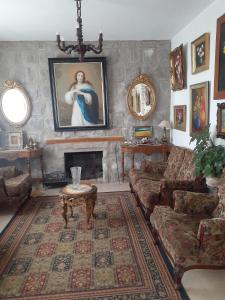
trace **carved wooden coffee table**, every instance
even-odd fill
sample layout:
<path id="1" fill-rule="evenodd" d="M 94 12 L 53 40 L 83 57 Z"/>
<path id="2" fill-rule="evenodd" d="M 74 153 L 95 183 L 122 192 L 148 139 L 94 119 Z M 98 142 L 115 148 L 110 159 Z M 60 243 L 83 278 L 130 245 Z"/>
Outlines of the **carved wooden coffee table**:
<path id="1" fill-rule="evenodd" d="M 61 190 L 59 196 L 61 201 L 62 209 L 62 215 L 65 221 L 65 227 L 63 228 L 67 228 L 68 221 L 67 217 L 68 205 L 71 211 L 71 217 L 73 217 L 73 211 L 72 207 L 74 207 L 79 206 L 85 204 L 86 206 L 86 214 L 87 228 L 91 230 L 91 226 L 89 222 L 91 215 L 94 217 L 94 213 L 93 215 L 96 200 L 97 198 L 97 187 L 94 185 L 85 184 L 81 184 L 78 189 L 74 189 L 72 185 L 68 185 Z"/>

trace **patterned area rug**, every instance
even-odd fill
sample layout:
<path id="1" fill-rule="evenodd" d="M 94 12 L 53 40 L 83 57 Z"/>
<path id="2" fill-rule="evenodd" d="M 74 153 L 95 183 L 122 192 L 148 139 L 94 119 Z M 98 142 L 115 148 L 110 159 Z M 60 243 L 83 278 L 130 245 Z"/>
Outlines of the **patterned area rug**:
<path id="1" fill-rule="evenodd" d="M 96 218 L 91 220 L 92 224 L 92 230 L 86 230 L 85 210 L 83 206 L 74 208 L 74 218 L 69 220 L 69 228 L 64 230 L 64 221 L 61 215 L 61 207 L 57 197 L 41 197 L 31 199 L 20 211 L 1 237 L 0 244 L 0 299 L 16 299 L 81 300 L 118 300 L 169 299 L 173 300 L 180 299 L 180 295 L 174 288 L 172 279 L 156 247 L 154 246 L 150 231 L 139 209 L 135 207 L 133 196 L 128 192 L 115 192 L 113 193 L 99 193 L 95 209 Z"/>

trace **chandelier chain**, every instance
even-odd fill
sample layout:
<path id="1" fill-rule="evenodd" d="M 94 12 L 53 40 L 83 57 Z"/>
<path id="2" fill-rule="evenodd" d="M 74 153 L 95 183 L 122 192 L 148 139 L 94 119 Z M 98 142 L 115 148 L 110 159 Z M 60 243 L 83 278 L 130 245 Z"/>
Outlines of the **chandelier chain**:
<path id="1" fill-rule="evenodd" d="M 66 46 L 64 39 L 59 36 L 61 35 L 57 33 L 57 42 L 58 48 L 62 51 L 67 54 L 71 54 L 73 52 L 77 52 L 79 55 L 80 61 L 83 61 L 84 56 L 87 51 L 92 51 L 96 54 L 100 54 L 102 52 L 103 44 L 103 35 L 101 32 L 99 35 L 98 44 L 97 46 L 90 44 L 84 44 L 83 39 L 83 30 L 81 14 L 81 0 L 75 0 L 76 4 L 77 12 L 77 23 L 76 30 L 77 40 L 77 44 L 73 45 L 71 44 Z"/>

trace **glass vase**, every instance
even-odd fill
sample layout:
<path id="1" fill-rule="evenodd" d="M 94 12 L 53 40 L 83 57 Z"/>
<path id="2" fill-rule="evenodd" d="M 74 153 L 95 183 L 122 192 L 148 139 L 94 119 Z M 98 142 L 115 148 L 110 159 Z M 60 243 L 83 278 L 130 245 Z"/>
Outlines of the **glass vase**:
<path id="1" fill-rule="evenodd" d="M 81 171 L 81 167 L 79 166 L 75 166 L 70 168 L 72 177 L 72 186 L 74 189 L 78 189 L 78 188 L 80 184 Z"/>

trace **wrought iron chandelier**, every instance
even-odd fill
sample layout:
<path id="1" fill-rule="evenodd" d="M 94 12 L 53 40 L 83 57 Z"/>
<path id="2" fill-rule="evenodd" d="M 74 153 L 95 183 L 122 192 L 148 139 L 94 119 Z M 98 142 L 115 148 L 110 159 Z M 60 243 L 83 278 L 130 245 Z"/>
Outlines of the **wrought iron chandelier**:
<path id="1" fill-rule="evenodd" d="M 84 44 L 83 39 L 82 25 L 81 10 L 81 0 L 73 0 L 76 2 L 77 12 L 77 23 L 76 30 L 77 40 L 77 44 L 73 45 L 71 44 L 66 46 L 63 36 L 62 38 L 58 32 L 56 35 L 58 48 L 67 54 L 71 54 L 72 51 L 77 52 L 80 56 L 80 61 L 83 61 L 84 56 L 87 51 L 92 51 L 97 54 L 99 54 L 102 52 L 103 42 L 103 34 L 100 32 L 97 46 L 90 44 Z"/>

